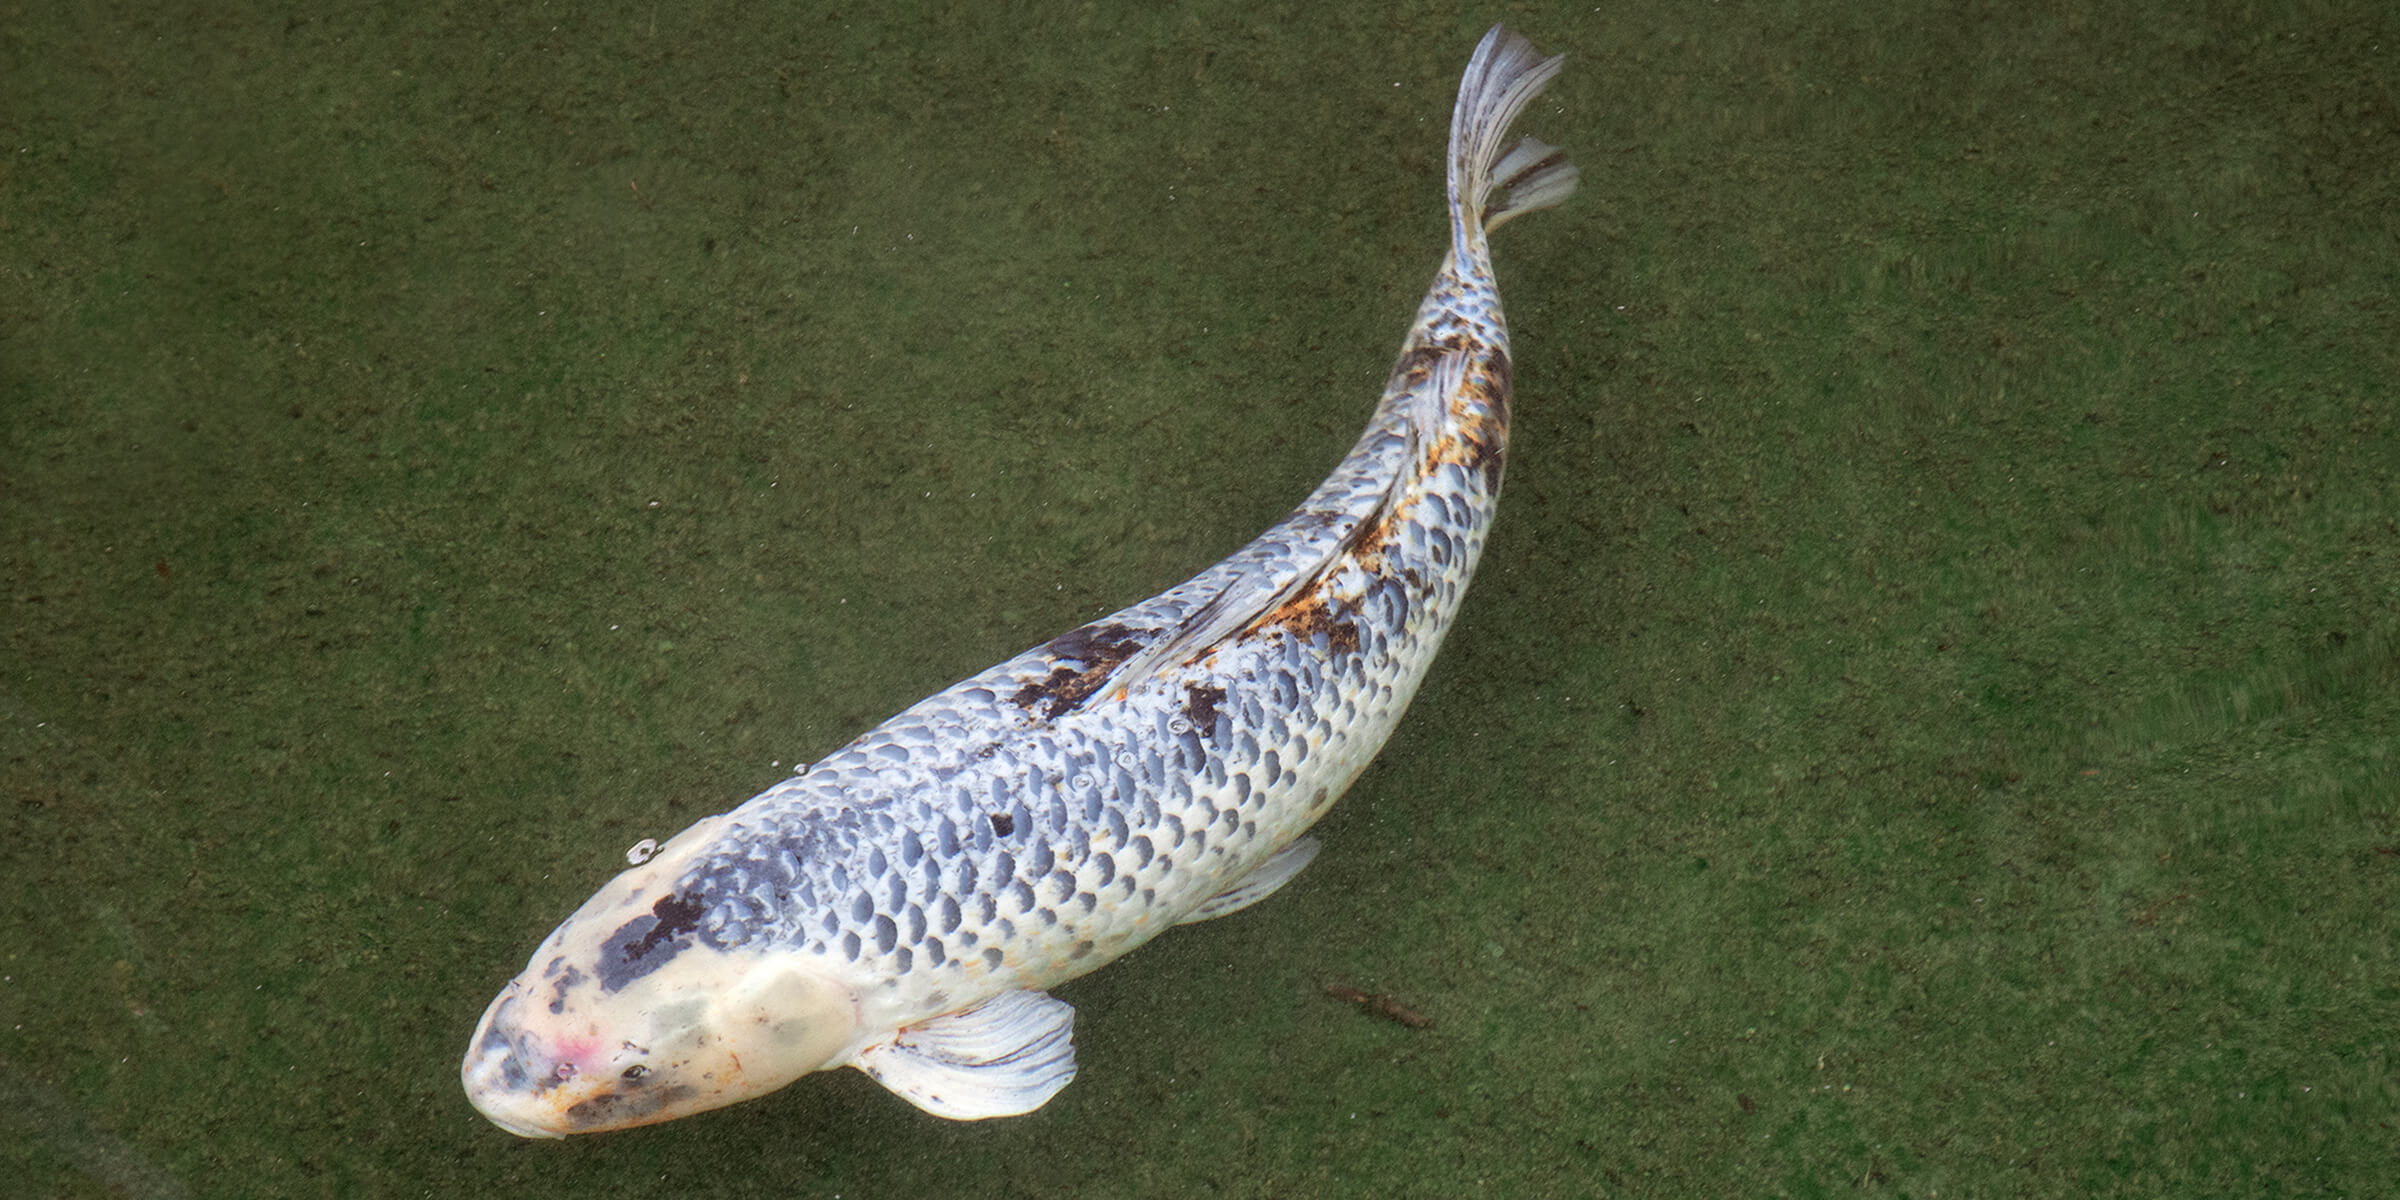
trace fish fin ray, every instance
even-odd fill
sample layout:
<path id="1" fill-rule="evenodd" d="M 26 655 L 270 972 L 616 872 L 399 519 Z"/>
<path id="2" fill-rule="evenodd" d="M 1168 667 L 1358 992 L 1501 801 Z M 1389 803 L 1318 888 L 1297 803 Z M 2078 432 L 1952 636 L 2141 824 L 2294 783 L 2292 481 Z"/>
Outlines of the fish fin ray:
<path id="1" fill-rule="evenodd" d="M 1188 924 L 1224 916 L 1250 906 L 1266 898 L 1287 884 L 1314 859 L 1320 847 L 1318 841 L 1312 837 L 1301 837 L 1267 859 L 1233 886 L 1210 898 L 1181 919 L 1177 924 Z"/>
<path id="2" fill-rule="evenodd" d="M 1273 611 L 1311 586 L 1321 572 L 1321 568 L 1301 570 L 1279 587 L 1273 586 L 1270 572 L 1261 564 L 1254 564 L 1237 572 L 1232 580 L 1173 629 L 1125 661 L 1106 685 L 1120 695 L 1164 667 L 1196 657 L 1257 619 L 1261 614 Z"/>
<path id="3" fill-rule="evenodd" d="M 1502 201 L 1488 213 L 1485 222 L 1486 232 L 1499 228 L 1505 221 L 1525 213 L 1550 208 L 1562 203 L 1576 189 L 1580 176 L 1575 164 L 1564 160 L 1562 150 L 1526 135 L 1495 166 L 1492 173 Z"/>
<path id="4" fill-rule="evenodd" d="M 1502 25 L 1495 25 L 1478 46 L 1463 78 L 1452 121 L 1448 168 L 1450 201 L 1455 222 L 1454 240 L 1466 241 L 1468 229 L 1490 230 L 1516 215 L 1561 203 L 1573 190 L 1579 175 L 1556 148 L 1529 138 L 1519 141 L 1504 155 L 1500 149 L 1509 127 L 1558 72 L 1564 55 L 1544 57 L 1526 38 Z M 1487 207 L 1496 188 L 1505 190 L 1497 208 Z"/>
<path id="5" fill-rule="evenodd" d="M 1451 398 L 1465 385 L 1471 356 L 1462 352 L 1443 353 L 1433 361 L 1425 381 L 1417 386 L 1411 397 L 1410 419 L 1407 433 L 1409 461 L 1422 467 L 1426 447 L 1440 436 Z M 1415 481 L 1415 471 L 1403 470 L 1395 476 L 1385 502 L 1385 508 L 1393 507 L 1399 499 L 1399 493 Z"/>
<path id="6" fill-rule="evenodd" d="M 862 1050 L 852 1062 L 891 1091 L 931 1114 L 953 1120 L 974 1120 L 1023 1114 L 1039 1108 L 1076 1077 L 1072 1033 L 1073 1007 L 1040 991 L 1013 989 L 965 1010 L 903 1028 L 893 1039 Z"/>

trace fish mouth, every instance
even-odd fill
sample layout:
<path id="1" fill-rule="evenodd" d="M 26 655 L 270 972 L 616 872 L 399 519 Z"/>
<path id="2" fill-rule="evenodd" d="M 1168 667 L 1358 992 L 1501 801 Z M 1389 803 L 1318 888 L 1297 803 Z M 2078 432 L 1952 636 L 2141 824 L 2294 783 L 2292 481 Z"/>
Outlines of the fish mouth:
<path id="1" fill-rule="evenodd" d="M 559 1139 L 578 1133 L 625 1128 L 660 1121 L 678 1113 L 697 1093 L 693 1087 L 677 1085 L 643 1088 L 566 1084 L 522 1090 L 492 1083 L 521 1077 L 527 1064 L 513 1057 L 492 1057 L 469 1065 L 463 1073 L 471 1103 L 490 1122 L 516 1136 L 533 1139 Z"/>
<path id="2" fill-rule="evenodd" d="M 522 1138 L 552 1140 L 562 1139 L 566 1136 L 563 1132 L 545 1127 L 519 1121 L 506 1113 L 479 1105 L 479 1110 L 487 1119 L 500 1128 Z"/>
<path id="3" fill-rule="evenodd" d="M 572 1065 L 535 1049 L 535 1039 L 516 1018 L 522 999 L 514 982 L 488 1006 L 461 1064 L 461 1081 L 470 1103 L 491 1122 L 514 1135 L 529 1138 L 560 1138 L 572 1131 L 557 1118 L 561 1086 L 577 1075 Z"/>
<path id="4" fill-rule="evenodd" d="M 470 1103 L 494 1125 L 523 1138 L 556 1139 L 579 1133 L 652 1123 L 677 1113 L 698 1094 L 695 1088 L 663 1078 L 643 1065 L 619 1071 L 604 1055 L 578 1057 L 565 1051 L 521 1020 L 524 995 L 514 983 L 489 1006 L 461 1065 L 461 1081 Z"/>

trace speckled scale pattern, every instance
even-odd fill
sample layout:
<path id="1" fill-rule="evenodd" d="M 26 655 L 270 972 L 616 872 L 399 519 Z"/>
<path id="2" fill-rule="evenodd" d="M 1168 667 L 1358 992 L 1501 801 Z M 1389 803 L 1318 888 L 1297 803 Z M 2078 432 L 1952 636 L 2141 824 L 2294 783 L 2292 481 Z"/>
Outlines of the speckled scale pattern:
<path id="1" fill-rule="evenodd" d="M 1073 1079 L 1073 1008 L 1044 990 L 1101 966 L 1175 924 L 1233 913 L 1291 881 L 1317 849 L 1296 841 L 1357 779 L 1401 717 L 1451 625 L 1484 543 L 1506 464 L 1511 366 L 1484 233 L 1567 197 L 1577 175 L 1556 149 L 1528 136 L 1505 146 L 1508 126 L 1559 69 L 1520 36 L 1495 25 L 1470 58 L 1452 118 L 1448 169 L 1452 243 L 1370 421 L 1353 449 L 1300 507 L 1236 554 L 1159 596 L 1064 634 L 929 698 L 734 810 L 698 821 L 618 875 L 558 927 L 488 1007 L 459 1069 L 469 1099 L 499 1126 L 525 1137 L 561 1136 L 666 1120 L 764 1094 L 813 1071 L 855 1066 L 933 1115 L 970 1121 L 1032 1112 Z"/>
<path id="2" fill-rule="evenodd" d="M 1508 375 L 1505 332 L 1479 235 L 1465 266 L 1446 260 L 1372 420 L 1351 453 L 1305 503 L 1238 553 L 1174 589 L 1020 655 L 928 698 L 742 806 L 673 891 L 704 906 L 695 932 L 709 948 L 802 951 L 868 986 L 867 1002 L 901 1025 L 1014 988 L 1044 988 L 1103 965 L 1173 924 L 1299 836 L 1350 786 L 1397 723 L 1446 633 L 1486 538 L 1505 449 Z M 1231 593 L 1280 599 L 1226 636 L 1126 681 L 1111 671 Z"/>

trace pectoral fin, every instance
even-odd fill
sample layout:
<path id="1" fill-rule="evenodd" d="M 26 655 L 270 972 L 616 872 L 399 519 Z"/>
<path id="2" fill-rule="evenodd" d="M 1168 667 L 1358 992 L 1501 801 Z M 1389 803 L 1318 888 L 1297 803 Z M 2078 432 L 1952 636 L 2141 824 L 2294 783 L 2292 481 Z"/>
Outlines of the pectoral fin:
<path id="1" fill-rule="evenodd" d="M 932 1114 L 956 1121 L 1018 1115 L 1038 1108 L 1075 1078 L 1072 1038 L 1073 1007 L 1040 991 L 1019 990 L 1003 993 L 972 1008 L 903 1028 L 892 1040 L 862 1050 L 853 1063 L 890 1090 Z"/>
<path id="2" fill-rule="evenodd" d="M 1267 897 L 1285 885 L 1316 856 L 1320 844 L 1313 838 L 1303 836 L 1266 860 L 1232 887 L 1210 898 L 1180 920 L 1181 925 L 1220 917 L 1247 907 Z"/>

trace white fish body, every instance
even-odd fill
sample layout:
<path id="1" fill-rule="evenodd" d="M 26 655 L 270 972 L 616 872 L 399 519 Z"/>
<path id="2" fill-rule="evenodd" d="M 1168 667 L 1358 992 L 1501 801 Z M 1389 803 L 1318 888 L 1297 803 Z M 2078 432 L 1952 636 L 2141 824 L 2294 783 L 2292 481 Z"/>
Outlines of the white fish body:
<path id="1" fill-rule="evenodd" d="M 511 1133 L 545 1138 L 657 1122 L 760 1095 L 816 1070 L 855 1065 L 928 1112 L 961 1120 L 1037 1109 L 1073 1078 L 1072 1008 L 1042 990 L 1100 967 L 1172 926 L 1236 911 L 1284 885 L 1316 852 L 1304 833 L 1357 778 L 1400 719 L 1458 610 L 1494 513 L 1507 437 L 1511 365 L 1485 234 L 1507 218 L 1563 201 L 1577 177 L 1554 149 L 1529 138 L 1504 148 L 1506 129 L 1559 67 L 1516 34 L 1496 26 L 1474 52 L 1455 109 L 1447 173 L 1453 242 L 1364 436 L 1303 505 L 1237 553 L 1163 594 L 1059 637 L 930 697 L 734 810 L 699 821 L 602 889 L 555 930 L 485 1012 L 461 1067 L 474 1106 Z"/>

